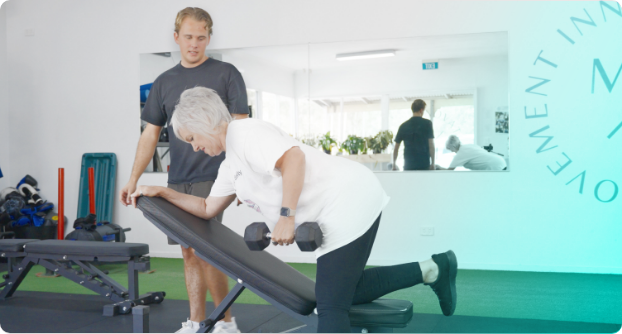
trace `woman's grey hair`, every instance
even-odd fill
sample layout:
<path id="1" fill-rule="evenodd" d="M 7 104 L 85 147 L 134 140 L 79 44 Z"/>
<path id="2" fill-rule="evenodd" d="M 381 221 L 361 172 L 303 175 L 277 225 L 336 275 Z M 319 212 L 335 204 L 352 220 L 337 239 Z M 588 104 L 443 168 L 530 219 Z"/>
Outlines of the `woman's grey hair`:
<path id="1" fill-rule="evenodd" d="M 180 129 L 184 129 L 192 133 L 196 133 L 204 135 L 214 135 L 218 133 L 218 127 L 223 124 L 232 122 L 232 118 L 227 108 L 222 101 L 220 97 L 214 90 L 203 87 L 195 87 L 185 90 L 182 94 L 171 119 L 170 124 L 173 128 L 176 137 L 185 142 L 185 139 L 179 134 Z"/>
<path id="2" fill-rule="evenodd" d="M 459 138 L 455 135 L 450 135 L 446 143 L 446 148 L 451 151 L 458 151 L 459 148 L 461 143 Z"/>

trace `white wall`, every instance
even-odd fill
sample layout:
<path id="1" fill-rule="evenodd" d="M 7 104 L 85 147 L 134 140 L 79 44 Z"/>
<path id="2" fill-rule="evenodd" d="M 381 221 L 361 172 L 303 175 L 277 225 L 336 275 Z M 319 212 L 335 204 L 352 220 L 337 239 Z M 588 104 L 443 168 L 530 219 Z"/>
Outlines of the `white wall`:
<path id="1" fill-rule="evenodd" d="M 11 184 L 9 172 L 10 172 L 9 149 L 10 142 L 9 125 L 8 96 L 7 55 L 7 47 L 6 12 L 7 6 L 4 2 L 0 8 L 0 168 L 4 176 L 3 178 L 0 178 L 0 190 L 10 186 L 15 186 L 15 184 Z"/>
<path id="2" fill-rule="evenodd" d="M 167 70 L 175 66 L 179 63 L 180 59 L 179 53 L 170 57 L 166 57 L 157 55 L 150 53 L 146 53 L 144 54 L 140 54 L 140 85 L 151 83 L 161 74 Z"/>
<path id="3" fill-rule="evenodd" d="M 452 248 L 457 252 L 461 268 L 621 273 L 619 237 L 622 231 L 620 196 L 612 203 L 599 203 L 593 196 L 594 180 L 611 179 L 622 185 L 618 165 L 603 160 L 591 163 L 584 195 L 578 195 L 575 184 L 565 186 L 571 175 L 554 176 L 545 166 L 564 161 L 561 152 L 573 153 L 567 145 L 538 155 L 534 151 L 543 141 L 527 136 L 550 120 L 525 120 L 523 107 L 541 106 L 542 101 L 524 94 L 531 83 L 527 75 L 540 75 L 532 63 L 543 48 L 561 64 L 572 60 L 573 53 L 555 31 L 561 27 L 579 40 L 569 17 L 582 15 L 585 7 L 599 23 L 599 28 L 582 27 L 587 36 L 622 26 L 622 19 L 610 12 L 605 26 L 597 2 L 467 2 L 348 0 L 337 2 L 327 0 L 215 1 L 77 1 L 12 0 L 7 3 L 8 97 L 10 138 L 20 138 L 10 142 L 11 184 L 27 173 L 39 179 L 44 197 L 56 202 L 56 167 L 66 167 L 66 210 L 70 219 L 75 219 L 81 155 L 86 152 L 115 152 L 119 159 L 117 190 L 128 180 L 139 134 L 136 104 L 139 81 L 139 54 L 175 49 L 171 31 L 175 12 L 188 5 L 205 7 L 215 20 L 215 33 L 210 46 L 215 49 L 276 45 L 504 31 L 509 31 L 510 102 L 512 147 L 512 171 L 508 173 L 376 173 L 392 200 L 386 209 L 370 264 L 384 264 L 426 259 L 433 253 Z M 178 248 L 165 245 L 165 238 L 135 210 L 116 205 L 114 219 L 116 223 L 134 228 L 127 236 L 131 242 L 149 242 L 153 256 L 177 256 Z M 226 211 L 225 220 L 238 232 L 254 219 L 251 211 L 237 206 Z M 312 260 L 312 255 L 299 253 L 289 248 L 279 250 L 279 256 L 286 261 Z M 141 178 L 141 184 L 166 184 L 166 175 L 152 174 Z M 431 224 L 437 229 L 434 237 L 419 237 L 418 227 Z M 579 119 L 586 111 L 564 107 L 563 116 Z M 613 120 L 614 109 L 603 109 L 599 117 Z M 23 36 L 26 28 L 35 29 L 35 37 Z M 413 20 L 414 12 L 433 13 Z M 596 47 L 619 47 L 609 41 Z M 559 93 L 557 103 L 562 103 L 568 98 Z"/>

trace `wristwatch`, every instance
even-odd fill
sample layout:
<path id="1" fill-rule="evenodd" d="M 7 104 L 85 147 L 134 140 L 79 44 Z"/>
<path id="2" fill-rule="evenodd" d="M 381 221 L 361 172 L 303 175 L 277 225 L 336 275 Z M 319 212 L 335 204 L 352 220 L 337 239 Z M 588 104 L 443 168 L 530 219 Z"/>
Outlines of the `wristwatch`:
<path id="1" fill-rule="evenodd" d="M 280 216 L 288 217 L 292 217 L 295 216 L 296 210 L 293 210 L 287 207 L 282 207 L 280 212 Z"/>

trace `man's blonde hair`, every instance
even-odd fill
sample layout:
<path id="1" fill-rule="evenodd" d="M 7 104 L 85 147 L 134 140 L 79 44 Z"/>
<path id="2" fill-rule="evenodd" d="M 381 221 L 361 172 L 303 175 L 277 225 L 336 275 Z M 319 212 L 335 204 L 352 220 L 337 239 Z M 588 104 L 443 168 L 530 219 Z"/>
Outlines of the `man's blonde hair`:
<path id="1" fill-rule="evenodd" d="M 196 7 L 188 7 L 178 12 L 175 22 L 175 31 L 178 35 L 182 24 L 185 19 L 189 17 L 199 22 L 205 22 L 205 27 L 208 32 L 208 35 L 212 36 L 212 30 L 213 22 L 211 17 L 208 12 L 200 8 Z"/>

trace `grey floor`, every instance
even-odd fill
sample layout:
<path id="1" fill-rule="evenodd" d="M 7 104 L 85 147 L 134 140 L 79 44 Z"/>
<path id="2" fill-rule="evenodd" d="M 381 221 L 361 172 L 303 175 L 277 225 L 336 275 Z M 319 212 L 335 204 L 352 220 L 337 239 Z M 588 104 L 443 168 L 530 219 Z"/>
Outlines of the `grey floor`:
<path id="1" fill-rule="evenodd" d="M 75 332 L 92 333 L 120 333 L 132 331 L 132 315 L 124 315 L 113 317 L 102 317 L 103 306 L 110 303 L 107 299 L 94 295 L 63 294 L 39 292 L 17 291 L 14 296 L 0 302 L 0 325 L 4 331 L 14 333 L 32 332 L 67 333 Z M 412 333 L 614 333 L 620 330 L 620 325 L 573 322 L 459 316 L 445 317 L 440 315 L 414 314 L 412 321 L 406 328 L 395 329 L 395 332 Z M 301 326 L 302 324 L 279 311 L 274 306 L 264 305 L 233 304 L 232 311 L 242 332 L 281 332 Z M 180 324 L 189 314 L 187 301 L 179 300 L 165 300 L 162 304 L 150 305 L 150 332 L 172 333 L 180 328 Z M 311 328 L 302 328 L 296 332 L 308 332 Z M 214 308 L 208 303 L 208 313 Z"/>

